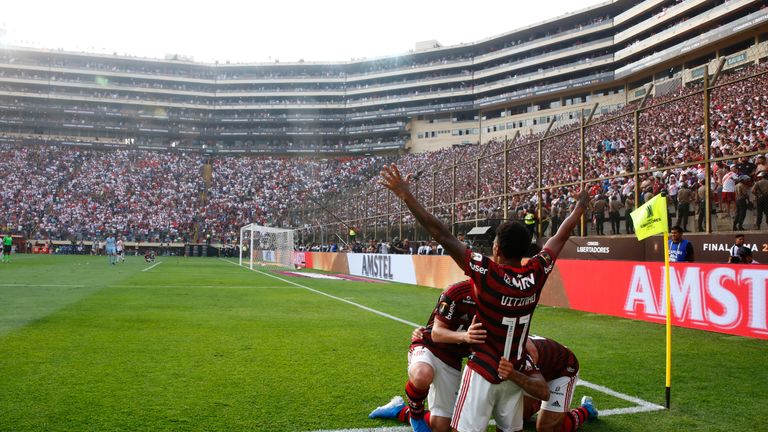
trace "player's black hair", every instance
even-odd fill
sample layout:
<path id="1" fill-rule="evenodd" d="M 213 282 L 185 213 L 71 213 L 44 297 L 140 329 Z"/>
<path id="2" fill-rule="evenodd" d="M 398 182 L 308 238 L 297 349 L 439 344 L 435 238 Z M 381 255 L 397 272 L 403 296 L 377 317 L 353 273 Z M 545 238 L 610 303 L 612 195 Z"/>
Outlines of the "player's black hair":
<path id="1" fill-rule="evenodd" d="M 672 226 L 670 230 L 670 234 L 673 231 L 677 231 L 681 233 L 683 233 L 683 228 L 678 225 L 674 225 L 676 226 Z"/>
<path id="2" fill-rule="evenodd" d="M 521 259 L 525 254 L 531 242 L 531 234 L 525 226 L 519 222 L 514 221 L 512 222 L 504 222 L 497 228 L 496 233 L 499 248 L 504 257 L 510 259 Z"/>
<path id="3" fill-rule="evenodd" d="M 740 234 L 736 234 L 735 237 L 736 238 L 743 238 L 744 236 L 744 234 L 738 233 Z"/>

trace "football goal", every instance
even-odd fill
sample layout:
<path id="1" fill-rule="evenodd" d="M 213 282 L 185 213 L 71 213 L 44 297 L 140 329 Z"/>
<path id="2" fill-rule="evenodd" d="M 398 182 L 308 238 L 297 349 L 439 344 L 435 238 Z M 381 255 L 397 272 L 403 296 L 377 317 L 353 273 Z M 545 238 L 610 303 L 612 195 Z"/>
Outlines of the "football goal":
<path id="1" fill-rule="evenodd" d="M 249 268 L 253 269 L 254 264 L 282 266 L 287 267 L 293 267 L 294 263 L 293 254 L 294 247 L 293 230 L 269 227 L 253 224 L 249 224 L 240 228 L 240 254 L 239 261 L 240 265 L 247 264 Z"/>

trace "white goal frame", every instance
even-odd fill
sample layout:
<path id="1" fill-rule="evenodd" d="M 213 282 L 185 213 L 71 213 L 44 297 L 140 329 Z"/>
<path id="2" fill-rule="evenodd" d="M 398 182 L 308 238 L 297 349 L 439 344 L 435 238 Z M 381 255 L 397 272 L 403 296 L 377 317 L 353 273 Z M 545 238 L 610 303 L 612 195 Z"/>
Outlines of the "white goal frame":
<path id="1" fill-rule="evenodd" d="M 294 231 L 290 229 L 285 229 L 263 226 L 252 223 L 240 228 L 239 257 L 239 264 L 243 266 L 243 245 L 246 240 L 249 244 L 247 258 L 249 269 L 253 269 L 254 262 L 257 262 L 284 267 L 293 267 L 294 263 Z M 255 237 L 254 233 L 267 234 L 276 234 L 280 239 L 277 245 L 270 245 L 270 249 L 262 249 L 260 244 L 254 244 Z M 264 253 L 269 251 L 273 253 Z"/>

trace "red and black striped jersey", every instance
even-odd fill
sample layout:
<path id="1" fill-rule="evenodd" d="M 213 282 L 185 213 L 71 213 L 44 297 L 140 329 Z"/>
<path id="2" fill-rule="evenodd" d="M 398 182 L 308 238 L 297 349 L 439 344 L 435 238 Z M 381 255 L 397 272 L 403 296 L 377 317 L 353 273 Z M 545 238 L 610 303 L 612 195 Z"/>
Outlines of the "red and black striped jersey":
<path id="1" fill-rule="evenodd" d="M 498 362 L 502 356 L 508 359 L 520 371 L 525 359 L 525 343 L 529 330 L 533 313 L 540 298 L 540 293 L 548 276 L 554 265 L 554 255 L 551 250 L 545 249 L 521 266 L 510 266 L 497 264 L 488 257 L 466 250 L 467 268 L 466 273 L 475 284 L 475 297 L 477 304 L 477 321 L 482 323 L 487 332 L 487 337 L 485 343 L 473 345 L 473 352 L 467 365 L 492 383 L 499 383 L 498 371 Z"/>
<path id="2" fill-rule="evenodd" d="M 567 347 L 553 340 L 531 334 L 529 338 L 533 344 L 536 352 L 531 354 L 536 364 L 547 382 L 560 377 L 575 377 L 579 370 L 579 363 L 574 353 Z"/>
<path id="3" fill-rule="evenodd" d="M 435 318 L 441 320 L 450 330 L 457 331 L 466 330 L 471 323 L 475 313 L 476 306 L 473 296 L 472 282 L 468 280 L 452 285 L 442 292 L 436 306 L 431 314 L 422 339 L 413 341 L 411 345 L 424 345 L 438 358 L 455 369 L 461 370 L 462 359 L 470 354 L 469 344 L 438 343 L 432 340 L 431 334 Z"/>

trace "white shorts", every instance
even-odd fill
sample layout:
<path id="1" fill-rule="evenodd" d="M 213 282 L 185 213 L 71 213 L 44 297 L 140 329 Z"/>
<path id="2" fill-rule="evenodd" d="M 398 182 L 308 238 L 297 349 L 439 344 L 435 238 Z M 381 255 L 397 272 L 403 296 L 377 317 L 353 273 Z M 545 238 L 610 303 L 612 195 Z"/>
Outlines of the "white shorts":
<path id="1" fill-rule="evenodd" d="M 455 411 L 450 426 L 461 432 L 486 432 L 491 415 L 495 419 L 497 428 L 504 432 L 520 431 L 523 427 L 523 402 L 524 391 L 516 384 L 510 381 L 504 381 L 499 384 L 492 384 L 479 374 L 468 367 L 465 367 Z"/>
<path id="2" fill-rule="evenodd" d="M 559 377 L 549 381 L 550 399 L 542 402 L 541 409 L 547 411 L 564 413 L 570 411 L 570 406 L 575 390 L 576 383 L 578 382 L 578 374 L 573 377 Z"/>
<path id="3" fill-rule="evenodd" d="M 452 417 L 461 378 L 460 371 L 448 365 L 433 354 L 427 347 L 418 345 L 412 347 L 408 355 L 408 360 L 409 370 L 415 363 L 425 363 L 430 365 L 433 370 L 433 380 L 428 394 L 427 403 L 432 416 L 450 418 Z"/>

